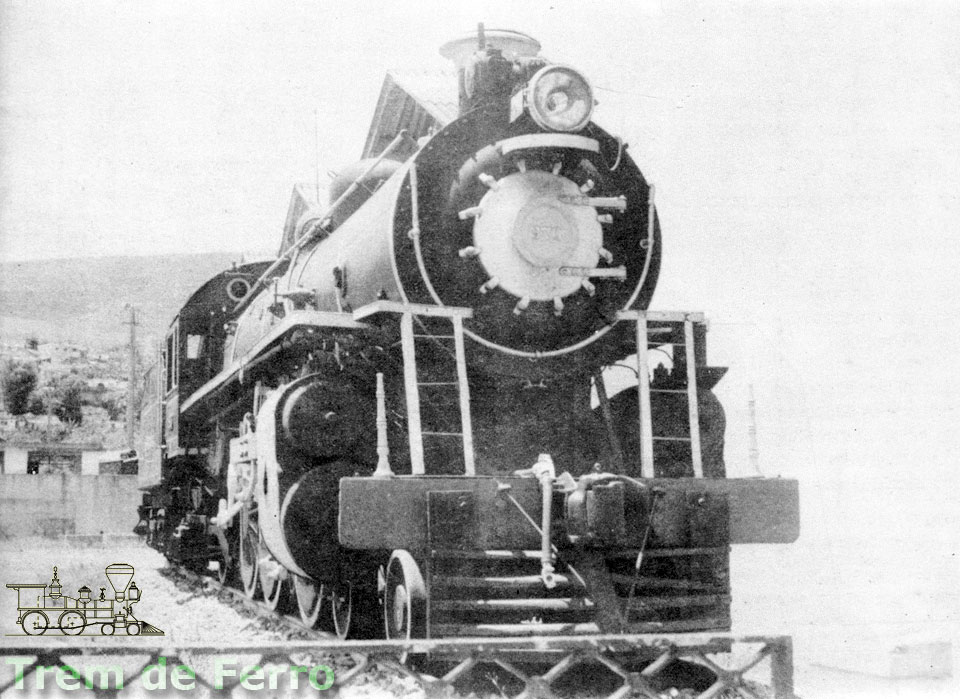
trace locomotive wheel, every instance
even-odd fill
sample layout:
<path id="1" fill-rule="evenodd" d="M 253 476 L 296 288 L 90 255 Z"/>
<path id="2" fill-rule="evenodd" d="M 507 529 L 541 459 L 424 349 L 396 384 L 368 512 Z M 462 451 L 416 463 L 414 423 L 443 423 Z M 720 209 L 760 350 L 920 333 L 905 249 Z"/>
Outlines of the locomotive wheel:
<path id="1" fill-rule="evenodd" d="M 258 580 L 260 537 L 255 505 L 250 503 L 240 511 L 240 528 L 239 563 L 241 583 L 246 596 L 255 600 L 258 590 Z"/>
<path id="2" fill-rule="evenodd" d="M 137 622 L 131 622 L 126 625 L 127 634 L 133 636 L 141 634 L 141 625 Z"/>
<path id="3" fill-rule="evenodd" d="M 221 558 L 217 572 L 218 581 L 223 585 L 232 586 L 236 585 L 238 574 L 238 545 L 237 538 L 235 534 L 236 530 L 232 528 L 224 533 L 228 546 L 229 562 L 225 556 Z"/>
<path id="4" fill-rule="evenodd" d="M 426 637 L 426 607 L 427 593 L 425 584 L 419 567 L 410 553 L 404 550 L 398 550 L 393 553 L 387 567 L 384 595 L 384 615 L 386 638 L 390 640 L 406 640 Z"/>
<path id="5" fill-rule="evenodd" d="M 102 635 L 109 636 L 113 635 L 115 631 L 115 628 L 113 624 L 103 624 L 100 630 Z"/>
<path id="6" fill-rule="evenodd" d="M 85 619 L 78 611 L 68 610 L 61 614 L 58 621 L 61 631 L 66 635 L 77 635 L 81 633 L 85 626 Z"/>
<path id="7" fill-rule="evenodd" d="M 293 585 L 301 619 L 308 627 L 313 627 L 317 624 L 323 605 L 325 590 L 323 585 L 318 585 L 310 579 L 293 574 Z"/>
<path id="8" fill-rule="evenodd" d="M 353 591 L 351 583 L 341 583 L 333 588 L 331 595 L 331 616 L 333 624 L 333 629 L 338 638 L 342 640 L 346 638 L 350 630 L 352 615 Z"/>
<path id="9" fill-rule="evenodd" d="M 259 565 L 259 580 L 266 606 L 273 611 L 282 611 L 286 606 L 289 596 L 289 584 L 286 579 L 285 572 L 277 561 L 269 557 L 269 564 Z M 265 549 L 261 549 L 261 561 L 265 556 L 269 556 Z M 276 570 L 275 574 L 270 569 Z"/>
<path id="10" fill-rule="evenodd" d="M 237 566 L 228 564 L 225 560 L 220 560 L 217 572 L 217 580 L 223 585 L 230 585 L 231 580 L 234 576 L 233 574 L 236 570 L 232 570 Z"/>
<path id="11" fill-rule="evenodd" d="M 21 626 L 27 635 L 43 635 L 49 627 L 49 618 L 42 611 L 31 611 L 24 614 L 21 621 Z"/>

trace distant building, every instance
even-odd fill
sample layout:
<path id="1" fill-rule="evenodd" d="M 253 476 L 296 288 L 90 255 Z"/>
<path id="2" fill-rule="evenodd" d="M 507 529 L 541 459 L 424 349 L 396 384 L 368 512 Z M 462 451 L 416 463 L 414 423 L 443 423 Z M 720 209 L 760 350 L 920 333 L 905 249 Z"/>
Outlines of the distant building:
<path id="1" fill-rule="evenodd" d="M 56 474 L 75 474 L 83 476 L 112 475 L 137 475 L 136 455 L 124 450 L 104 450 L 101 444 L 89 442 L 33 443 L 17 440 L 0 441 L 0 474 L 9 475 L 20 474 L 33 475 Z"/>

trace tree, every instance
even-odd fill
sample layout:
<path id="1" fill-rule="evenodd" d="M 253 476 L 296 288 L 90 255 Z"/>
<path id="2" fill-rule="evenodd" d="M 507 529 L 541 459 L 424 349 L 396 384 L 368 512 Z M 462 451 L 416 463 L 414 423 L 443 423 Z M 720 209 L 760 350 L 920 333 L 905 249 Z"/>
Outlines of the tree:
<path id="1" fill-rule="evenodd" d="M 52 412 L 63 422 L 79 425 L 83 422 L 82 403 L 82 394 L 86 383 L 74 376 L 69 376 L 57 386 L 57 406 Z"/>
<path id="2" fill-rule="evenodd" d="M 30 396 L 37 384 L 38 379 L 36 367 L 31 363 L 8 360 L 3 366 L 0 376 L 0 383 L 7 410 L 14 415 L 22 415 L 27 412 L 30 406 L 29 401 Z"/>

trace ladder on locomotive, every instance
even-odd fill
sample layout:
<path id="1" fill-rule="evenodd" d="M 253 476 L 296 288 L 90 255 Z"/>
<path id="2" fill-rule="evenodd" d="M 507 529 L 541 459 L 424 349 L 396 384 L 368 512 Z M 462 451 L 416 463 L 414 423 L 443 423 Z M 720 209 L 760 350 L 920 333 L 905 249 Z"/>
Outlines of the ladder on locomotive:
<path id="1" fill-rule="evenodd" d="M 426 474 L 427 451 L 424 444 L 434 443 L 442 448 L 429 450 L 432 454 L 450 452 L 441 446 L 453 440 L 459 442 L 463 463 L 463 475 L 475 476 L 475 464 L 469 390 L 466 365 L 463 320 L 472 316 L 472 310 L 467 308 L 400 303 L 388 301 L 377 301 L 356 311 L 353 316 L 358 320 L 376 315 L 390 314 L 399 315 L 406 406 L 412 475 Z M 459 413 L 459 424 L 450 424 L 450 414 L 453 404 Z"/>
<path id="2" fill-rule="evenodd" d="M 636 369 L 638 376 L 639 423 L 641 450 L 641 478 L 655 478 L 654 447 L 656 442 L 681 442 L 689 444 L 693 474 L 697 478 L 703 478 L 703 462 L 701 441 L 697 374 L 699 365 L 705 364 L 702 342 L 697 342 L 697 336 L 703 337 L 705 322 L 703 314 L 628 310 L 617 313 L 620 320 L 634 323 L 636 327 Z M 651 405 L 651 395 L 657 393 L 684 396 L 687 408 L 685 434 L 654 434 Z M 649 382 L 650 370 L 649 349 L 668 343 L 674 347 L 674 368 L 685 368 L 685 381 L 673 383 L 666 387 Z M 682 347 L 683 354 L 676 353 Z"/>

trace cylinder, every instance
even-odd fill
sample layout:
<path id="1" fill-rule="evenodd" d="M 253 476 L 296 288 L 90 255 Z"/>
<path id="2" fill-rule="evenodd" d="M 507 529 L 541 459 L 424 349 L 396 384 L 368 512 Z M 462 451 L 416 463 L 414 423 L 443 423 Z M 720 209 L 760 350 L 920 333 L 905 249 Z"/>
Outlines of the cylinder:
<path id="1" fill-rule="evenodd" d="M 374 409 L 369 398 L 355 388 L 351 382 L 330 380 L 307 383 L 296 388 L 284 398 L 280 411 L 283 438 L 287 446 L 306 456 L 316 459 L 333 459 L 350 453 L 359 440 L 364 436 L 364 430 L 372 421 Z"/>

